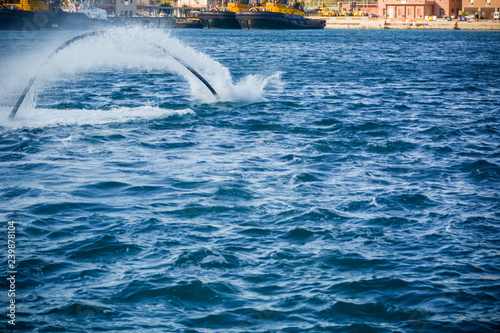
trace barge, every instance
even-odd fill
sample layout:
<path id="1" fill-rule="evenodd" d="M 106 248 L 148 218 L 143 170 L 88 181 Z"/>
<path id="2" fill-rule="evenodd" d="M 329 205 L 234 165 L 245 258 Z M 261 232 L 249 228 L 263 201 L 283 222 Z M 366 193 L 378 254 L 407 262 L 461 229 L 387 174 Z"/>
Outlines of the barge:
<path id="1" fill-rule="evenodd" d="M 229 0 L 226 6 L 220 7 L 216 7 L 209 11 L 203 11 L 199 13 L 197 17 L 200 19 L 204 29 L 239 29 L 241 28 L 236 17 L 236 13 L 242 11 L 251 9 L 248 4 L 249 0 L 242 0 L 238 1 L 234 0 Z"/>
<path id="2" fill-rule="evenodd" d="M 263 6 L 252 7 L 249 11 L 239 11 L 235 15 L 242 29 L 324 29 L 326 25 L 326 21 L 321 19 L 314 19 L 306 18 L 303 8 L 298 4 L 288 5 L 286 0 L 281 0 L 274 2 L 268 2 Z"/>

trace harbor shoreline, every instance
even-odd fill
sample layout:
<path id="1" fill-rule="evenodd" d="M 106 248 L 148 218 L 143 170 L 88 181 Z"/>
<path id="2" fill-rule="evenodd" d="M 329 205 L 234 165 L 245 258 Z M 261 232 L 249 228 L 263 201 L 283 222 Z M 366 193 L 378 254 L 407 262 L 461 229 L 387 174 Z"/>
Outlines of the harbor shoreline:
<path id="1" fill-rule="evenodd" d="M 500 21 L 490 20 L 466 21 L 444 21 L 406 20 L 390 19 L 359 17 L 322 17 L 320 18 L 326 20 L 326 25 L 325 29 L 398 29 L 403 30 L 407 29 L 438 30 L 475 30 L 496 31 L 500 31 Z"/>

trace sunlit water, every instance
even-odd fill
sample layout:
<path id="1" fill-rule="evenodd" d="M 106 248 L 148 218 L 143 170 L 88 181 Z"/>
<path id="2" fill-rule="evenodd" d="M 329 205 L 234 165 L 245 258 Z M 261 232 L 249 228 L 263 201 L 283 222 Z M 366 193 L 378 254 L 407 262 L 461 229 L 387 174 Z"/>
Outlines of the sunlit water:
<path id="1" fill-rule="evenodd" d="M 71 45 L 43 66 L 45 57 L 76 33 L 60 32 L 4 32 L 0 37 L 0 124 L 2 253 L 7 254 L 7 220 L 16 222 L 16 329 L 40 332 L 126 331 L 167 332 L 490 332 L 500 329 L 499 194 L 500 172 L 500 33 L 491 32 L 435 31 L 163 31 L 132 28 L 115 30 Z M 184 67 L 161 51 L 156 43 L 200 72 L 219 94 L 218 99 Z M 30 78 L 37 73 L 39 78 L 13 121 L 7 117 Z M 1 307 L 7 309 L 7 260 L 2 261 Z M 5 315 L 0 327 L 11 329 Z"/>

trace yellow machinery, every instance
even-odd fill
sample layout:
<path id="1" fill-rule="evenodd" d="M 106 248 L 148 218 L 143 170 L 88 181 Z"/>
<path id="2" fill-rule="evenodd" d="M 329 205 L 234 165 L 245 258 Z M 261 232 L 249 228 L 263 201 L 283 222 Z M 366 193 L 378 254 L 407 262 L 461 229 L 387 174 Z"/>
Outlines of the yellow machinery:
<path id="1" fill-rule="evenodd" d="M 263 6 L 253 7 L 249 10 L 254 11 L 258 11 L 275 12 L 282 13 L 288 15 L 299 15 L 305 18 L 305 13 L 303 10 L 303 3 L 294 1 L 292 5 L 288 5 L 286 0 L 279 0 L 275 2 L 266 2 Z"/>
<path id="2" fill-rule="evenodd" d="M 326 3 L 323 3 L 321 8 L 318 13 L 321 16 L 330 16 L 328 17 L 336 16 L 337 14 L 334 10 L 330 10 L 325 4 Z"/>
<path id="3" fill-rule="evenodd" d="M 342 2 L 338 2 L 338 13 L 337 11 L 338 16 L 352 16 L 352 11 L 347 9 L 343 8 L 343 4 Z"/>
<path id="4" fill-rule="evenodd" d="M 237 12 L 243 10 L 248 10 L 249 8 L 248 0 L 246 2 L 245 0 L 241 1 L 230 0 L 230 1 L 227 5 L 228 10 L 233 12 Z"/>
<path id="5" fill-rule="evenodd" d="M 356 7 L 356 2 L 352 2 L 350 5 L 350 8 L 343 8 L 343 3 L 338 1 L 337 6 L 337 11 L 331 10 L 323 3 L 318 13 L 321 16 L 367 16 L 368 14 L 364 11 L 362 10 L 358 7 Z"/>
<path id="6" fill-rule="evenodd" d="M 6 0 L 4 1 L 0 1 L 0 5 L 2 5 L 6 7 L 16 7 L 20 10 L 31 11 L 45 10 L 49 9 L 49 6 L 47 2 L 42 0 Z"/>
<path id="7" fill-rule="evenodd" d="M 368 13 L 360 9 L 360 7 L 357 7 L 353 8 L 352 12 L 353 16 L 368 16 Z"/>
<path id="8" fill-rule="evenodd" d="M 350 5 L 350 8 L 343 8 L 343 4 L 342 2 L 338 2 L 338 15 L 341 16 L 365 16 L 369 15 L 367 13 L 356 6 L 356 2 L 352 2 Z"/>
<path id="9" fill-rule="evenodd" d="M 250 9 L 248 0 L 239 0 L 241 1 L 233 0 L 229 0 L 227 4 L 227 6 L 217 7 L 216 7 L 211 10 L 216 11 L 224 11 L 237 12 Z"/>

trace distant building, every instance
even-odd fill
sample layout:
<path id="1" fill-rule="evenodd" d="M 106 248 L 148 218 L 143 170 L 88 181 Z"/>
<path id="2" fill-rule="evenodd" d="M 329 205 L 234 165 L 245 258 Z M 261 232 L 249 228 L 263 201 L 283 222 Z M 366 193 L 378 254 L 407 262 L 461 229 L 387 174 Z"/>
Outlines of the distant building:
<path id="1" fill-rule="evenodd" d="M 463 0 L 463 11 L 469 14 L 477 15 L 480 17 L 487 19 L 493 19 L 493 12 L 500 12 L 500 0 Z"/>
<path id="2" fill-rule="evenodd" d="M 372 14 L 379 15 L 378 10 L 378 5 L 376 4 L 365 4 L 357 2 L 357 7 L 361 10 L 362 10 L 368 14 Z"/>
<path id="3" fill-rule="evenodd" d="M 379 15 L 384 18 L 419 19 L 423 19 L 427 16 L 447 17 L 452 16 L 457 16 L 462 10 L 462 0 L 428 0 L 430 1 L 422 0 L 378 0 L 379 10 Z M 500 1 L 500 0 L 481 0 L 484 1 Z M 478 0 L 469 0 L 473 2 Z"/>
<path id="4" fill-rule="evenodd" d="M 115 15 L 116 11 L 116 0 L 103 0 L 102 3 L 101 7 L 107 11 L 108 16 L 113 15 Z"/>
<path id="5" fill-rule="evenodd" d="M 102 0 L 102 5 L 100 6 L 107 11 L 108 15 L 127 16 L 135 16 L 137 13 L 137 0 Z"/>
<path id="6" fill-rule="evenodd" d="M 181 7 L 202 8 L 215 7 L 218 5 L 222 5 L 223 2 L 220 0 L 219 1 L 215 0 L 178 0 L 177 3 L 176 7 Z M 227 1 L 224 1 L 224 5 L 225 5 Z"/>
<path id="7" fill-rule="evenodd" d="M 137 13 L 137 0 L 116 0 L 116 15 L 121 16 L 135 16 Z"/>

